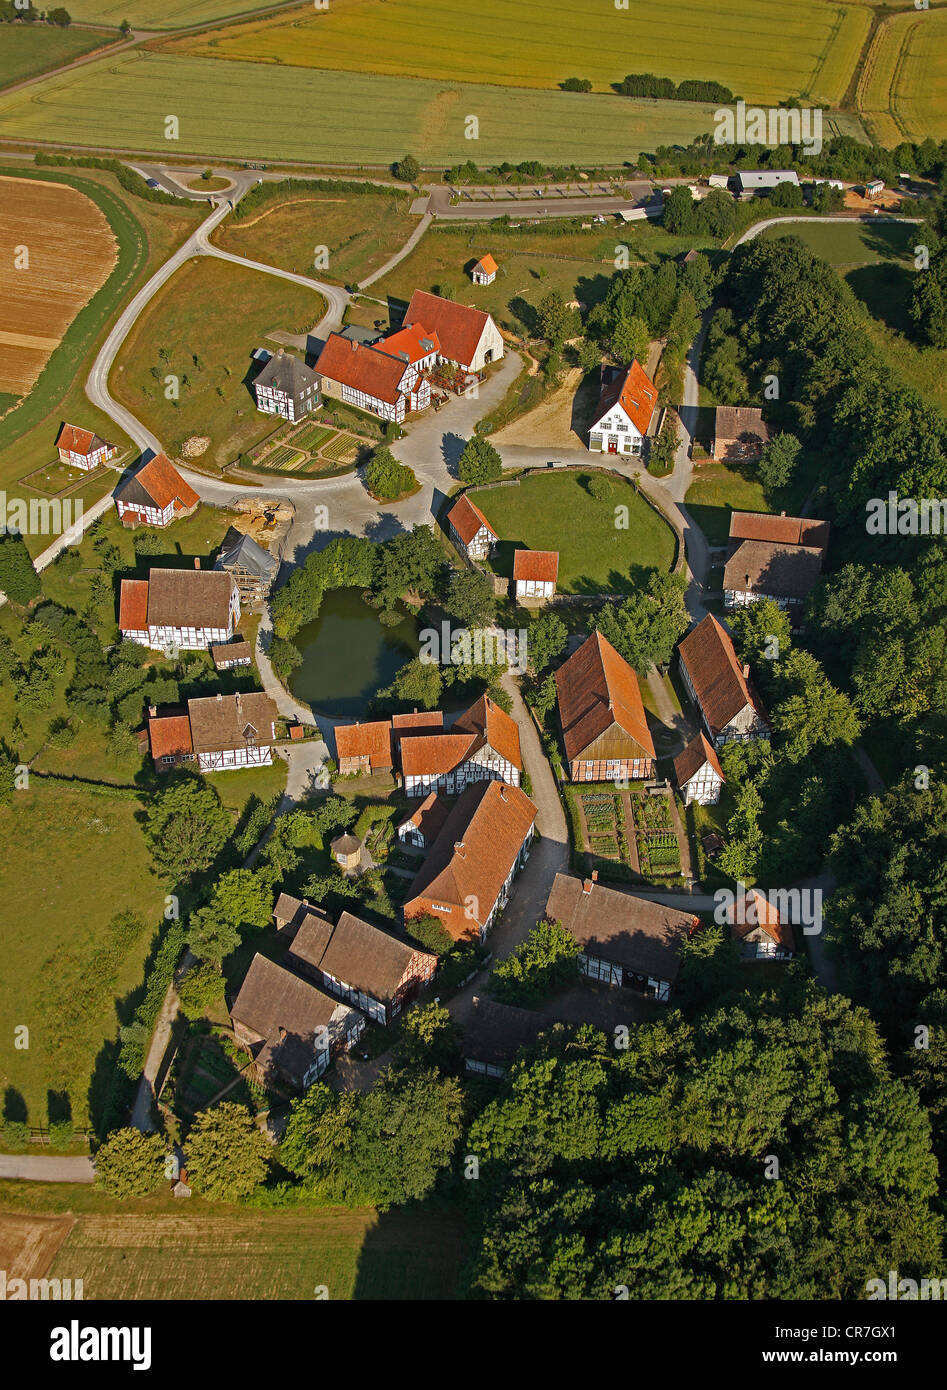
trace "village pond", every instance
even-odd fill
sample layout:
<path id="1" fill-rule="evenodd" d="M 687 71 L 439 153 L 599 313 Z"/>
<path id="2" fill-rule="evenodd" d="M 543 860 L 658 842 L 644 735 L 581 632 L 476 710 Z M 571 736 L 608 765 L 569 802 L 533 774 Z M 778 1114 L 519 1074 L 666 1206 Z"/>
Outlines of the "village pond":
<path id="1" fill-rule="evenodd" d="M 419 643 L 415 622 L 407 612 L 398 626 L 388 627 L 380 623 L 378 612 L 369 606 L 358 589 L 339 589 L 326 592 L 318 617 L 298 631 L 294 640 L 304 659 L 289 678 L 291 692 L 321 714 L 353 718 L 363 716 L 369 700 L 379 689 L 388 685 L 400 667 L 419 652 Z"/>

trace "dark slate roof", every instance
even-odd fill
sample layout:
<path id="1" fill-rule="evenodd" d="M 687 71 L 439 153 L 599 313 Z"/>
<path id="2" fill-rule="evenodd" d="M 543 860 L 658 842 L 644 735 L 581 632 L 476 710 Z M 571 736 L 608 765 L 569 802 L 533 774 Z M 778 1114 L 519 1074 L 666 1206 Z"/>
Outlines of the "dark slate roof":
<path id="1" fill-rule="evenodd" d="M 558 922 L 574 936 L 585 954 L 673 984 L 681 968 L 679 954 L 684 941 L 698 920 L 693 913 L 679 911 L 667 905 L 559 873 L 556 877 L 546 905 L 546 919 Z"/>
<path id="2" fill-rule="evenodd" d="M 272 388 L 294 397 L 299 396 L 308 386 L 319 385 L 320 377 L 302 361 L 291 354 L 280 351 L 271 358 L 254 380 L 254 387 L 260 385 Z"/>
<path id="3" fill-rule="evenodd" d="M 262 547 L 250 536 L 231 529 L 225 537 L 220 551 L 215 562 L 215 569 L 222 570 L 235 565 L 247 570 L 261 578 L 268 578 L 274 575 L 278 567 L 277 559 Z"/>

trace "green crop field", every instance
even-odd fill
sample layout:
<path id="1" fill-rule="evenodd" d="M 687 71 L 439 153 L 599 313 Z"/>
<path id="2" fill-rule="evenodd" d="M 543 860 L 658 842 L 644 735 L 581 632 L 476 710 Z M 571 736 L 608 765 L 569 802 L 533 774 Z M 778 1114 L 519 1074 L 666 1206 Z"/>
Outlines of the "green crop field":
<path id="1" fill-rule="evenodd" d="M 713 78 L 748 99 L 770 101 L 805 94 L 830 106 L 841 102 L 872 22 L 869 8 L 817 0 L 668 0 L 661 5 L 618 7 L 593 0 L 429 0 L 333 0 L 327 11 L 300 10 L 216 31 L 166 41 L 167 51 L 241 60 L 452 81 L 460 73 L 471 82 L 553 88 L 570 75 L 591 79 L 595 90 L 606 91 L 629 72 L 649 72 L 673 78 Z"/>
<path id="2" fill-rule="evenodd" d="M 584 481 L 587 474 L 563 471 L 524 478 L 518 486 L 493 488 L 471 495 L 501 539 L 493 565 L 496 572 L 511 577 L 514 548 L 524 547 L 559 551 L 558 590 L 567 593 L 629 592 L 638 586 L 642 570 L 652 567 L 667 571 L 674 563 L 676 544 L 673 532 L 663 518 L 623 479 L 612 479 L 612 494 L 605 502 L 591 498 Z M 628 507 L 628 528 L 617 527 L 615 507 Z"/>
<path id="3" fill-rule="evenodd" d="M 857 107 L 873 137 L 881 143 L 891 146 L 905 139 L 919 141 L 929 136 L 939 140 L 947 137 L 947 9 L 941 8 L 890 16 L 879 28 L 874 38 L 861 75 L 857 92 Z"/>
<path id="4" fill-rule="evenodd" d="M 31 777 L 29 789 L 14 793 L 13 803 L 0 809 L 0 833 L 5 847 L 0 868 L 0 899 L 12 909 L 3 914 L 0 943 L 4 959 L 17 967 L 0 972 L 0 1087 L 7 1115 L 38 1125 L 46 1122 L 49 1092 L 67 1096 L 74 1121 L 83 1127 L 88 1121 L 89 1087 L 97 1054 L 117 1030 L 115 1002 L 139 985 L 152 934 L 163 916 L 164 890 L 150 872 L 148 852 L 136 818 L 141 806 L 135 796 L 118 799 L 96 795 L 86 788 L 62 786 Z M 140 914 L 145 926 L 132 943 L 111 943 L 107 928 L 114 915 L 128 909 Z M 14 1048 L 14 1029 L 22 1024 L 29 1029 L 28 1048 Z"/>
<path id="5" fill-rule="evenodd" d="M 297 191 L 282 201 L 266 206 L 246 221 L 224 223 L 214 234 L 214 243 L 235 254 L 273 264 L 292 271 L 346 284 L 366 278 L 402 246 L 419 222 L 409 214 L 410 197 L 400 193 L 306 194 Z M 317 248 L 327 248 L 328 264 L 321 259 L 318 269 L 313 268 Z"/>
<path id="6" fill-rule="evenodd" d="M 117 36 L 113 34 L 73 28 L 66 29 L 43 24 L 28 25 L 4 25 L 0 34 L 0 87 L 15 83 L 73 60 L 107 43 L 114 41 Z"/>
<path id="7" fill-rule="evenodd" d="M 681 102 L 632 101 L 613 95 L 581 94 L 282 67 L 127 50 L 18 92 L 0 93 L 0 137 L 91 145 L 107 144 L 170 155 L 171 143 L 165 139 L 165 114 L 177 115 L 180 130 L 173 154 L 271 160 L 276 152 L 286 160 L 386 163 L 410 151 L 425 163 L 454 163 L 473 157 L 481 164 L 530 159 L 596 164 L 619 164 L 661 144 L 686 143 L 713 127 L 713 105 Z M 479 118 L 479 140 L 465 139 L 465 119 L 472 112 Z"/>
<path id="8" fill-rule="evenodd" d="M 210 440 L 197 462 L 202 466 L 221 467 L 274 431 L 276 420 L 256 410 L 249 380 L 253 349 L 274 346 L 267 336 L 275 330 L 298 332 L 311 328 L 325 312 L 325 301 L 317 293 L 274 276 L 211 258 L 200 258 L 183 265 L 153 299 L 123 345 L 109 380 L 113 393 L 153 430 L 171 456 L 179 459 L 183 445 L 191 436 Z M 178 401 L 165 398 L 165 377 L 171 374 L 179 381 Z M 241 308 L 238 321 L 216 312 L 214 306 L 237 303 Z"/>

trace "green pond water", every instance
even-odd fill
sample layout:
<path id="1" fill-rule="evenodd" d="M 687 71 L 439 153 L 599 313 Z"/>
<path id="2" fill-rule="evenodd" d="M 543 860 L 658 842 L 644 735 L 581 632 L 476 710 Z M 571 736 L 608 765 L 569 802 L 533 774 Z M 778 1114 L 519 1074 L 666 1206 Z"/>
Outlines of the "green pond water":
<path id="1" fill-rule="evenodd" d="M 358 589 L 339 589 L 326 593 L 318 618 L 301 629 L 294 640 L 304 659 L 289 678 L 291 692 L 320 713 L 349 717 L 363 715 L 369 698 L 380 688 L 389 684 L 398 668 L 419 651 L 419 643 L 414 620 L 407 614 L 397 627 L 386 627 L 379 622 L 377 611 L 365 604 Z"/>

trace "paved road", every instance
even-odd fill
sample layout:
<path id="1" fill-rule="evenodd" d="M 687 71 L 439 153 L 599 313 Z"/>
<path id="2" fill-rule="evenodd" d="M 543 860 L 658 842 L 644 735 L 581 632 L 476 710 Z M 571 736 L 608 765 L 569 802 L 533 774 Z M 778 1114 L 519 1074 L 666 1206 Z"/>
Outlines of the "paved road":
<path id="1" fill-rule="evenodd" d="M 90 1159 L 85 1157 L 60 1157 L 37 1155 L 0 1154 L 0 1179 L 19 1179 L 31 1181 L 62 1183 L 91 1183 L 94 1179 L 94 1169 Z"/>
<path id="2" fill-rule="evenodd" d="M 860 213 L 853 216 L 851 212 L 841 212 L 836 214 L 819 216 L 785 216 L 765 219 L 753 224 L 742 233 L 731 249 L 735 249 L 753 239 L 769 227 L 801 222 L 814 223 L 857 221 L 872 223 L 883 221 L 894 221 L 920 224 L 924 219 L 916 218 L 906 218 L 880 212 L 874 213 Z"/>

